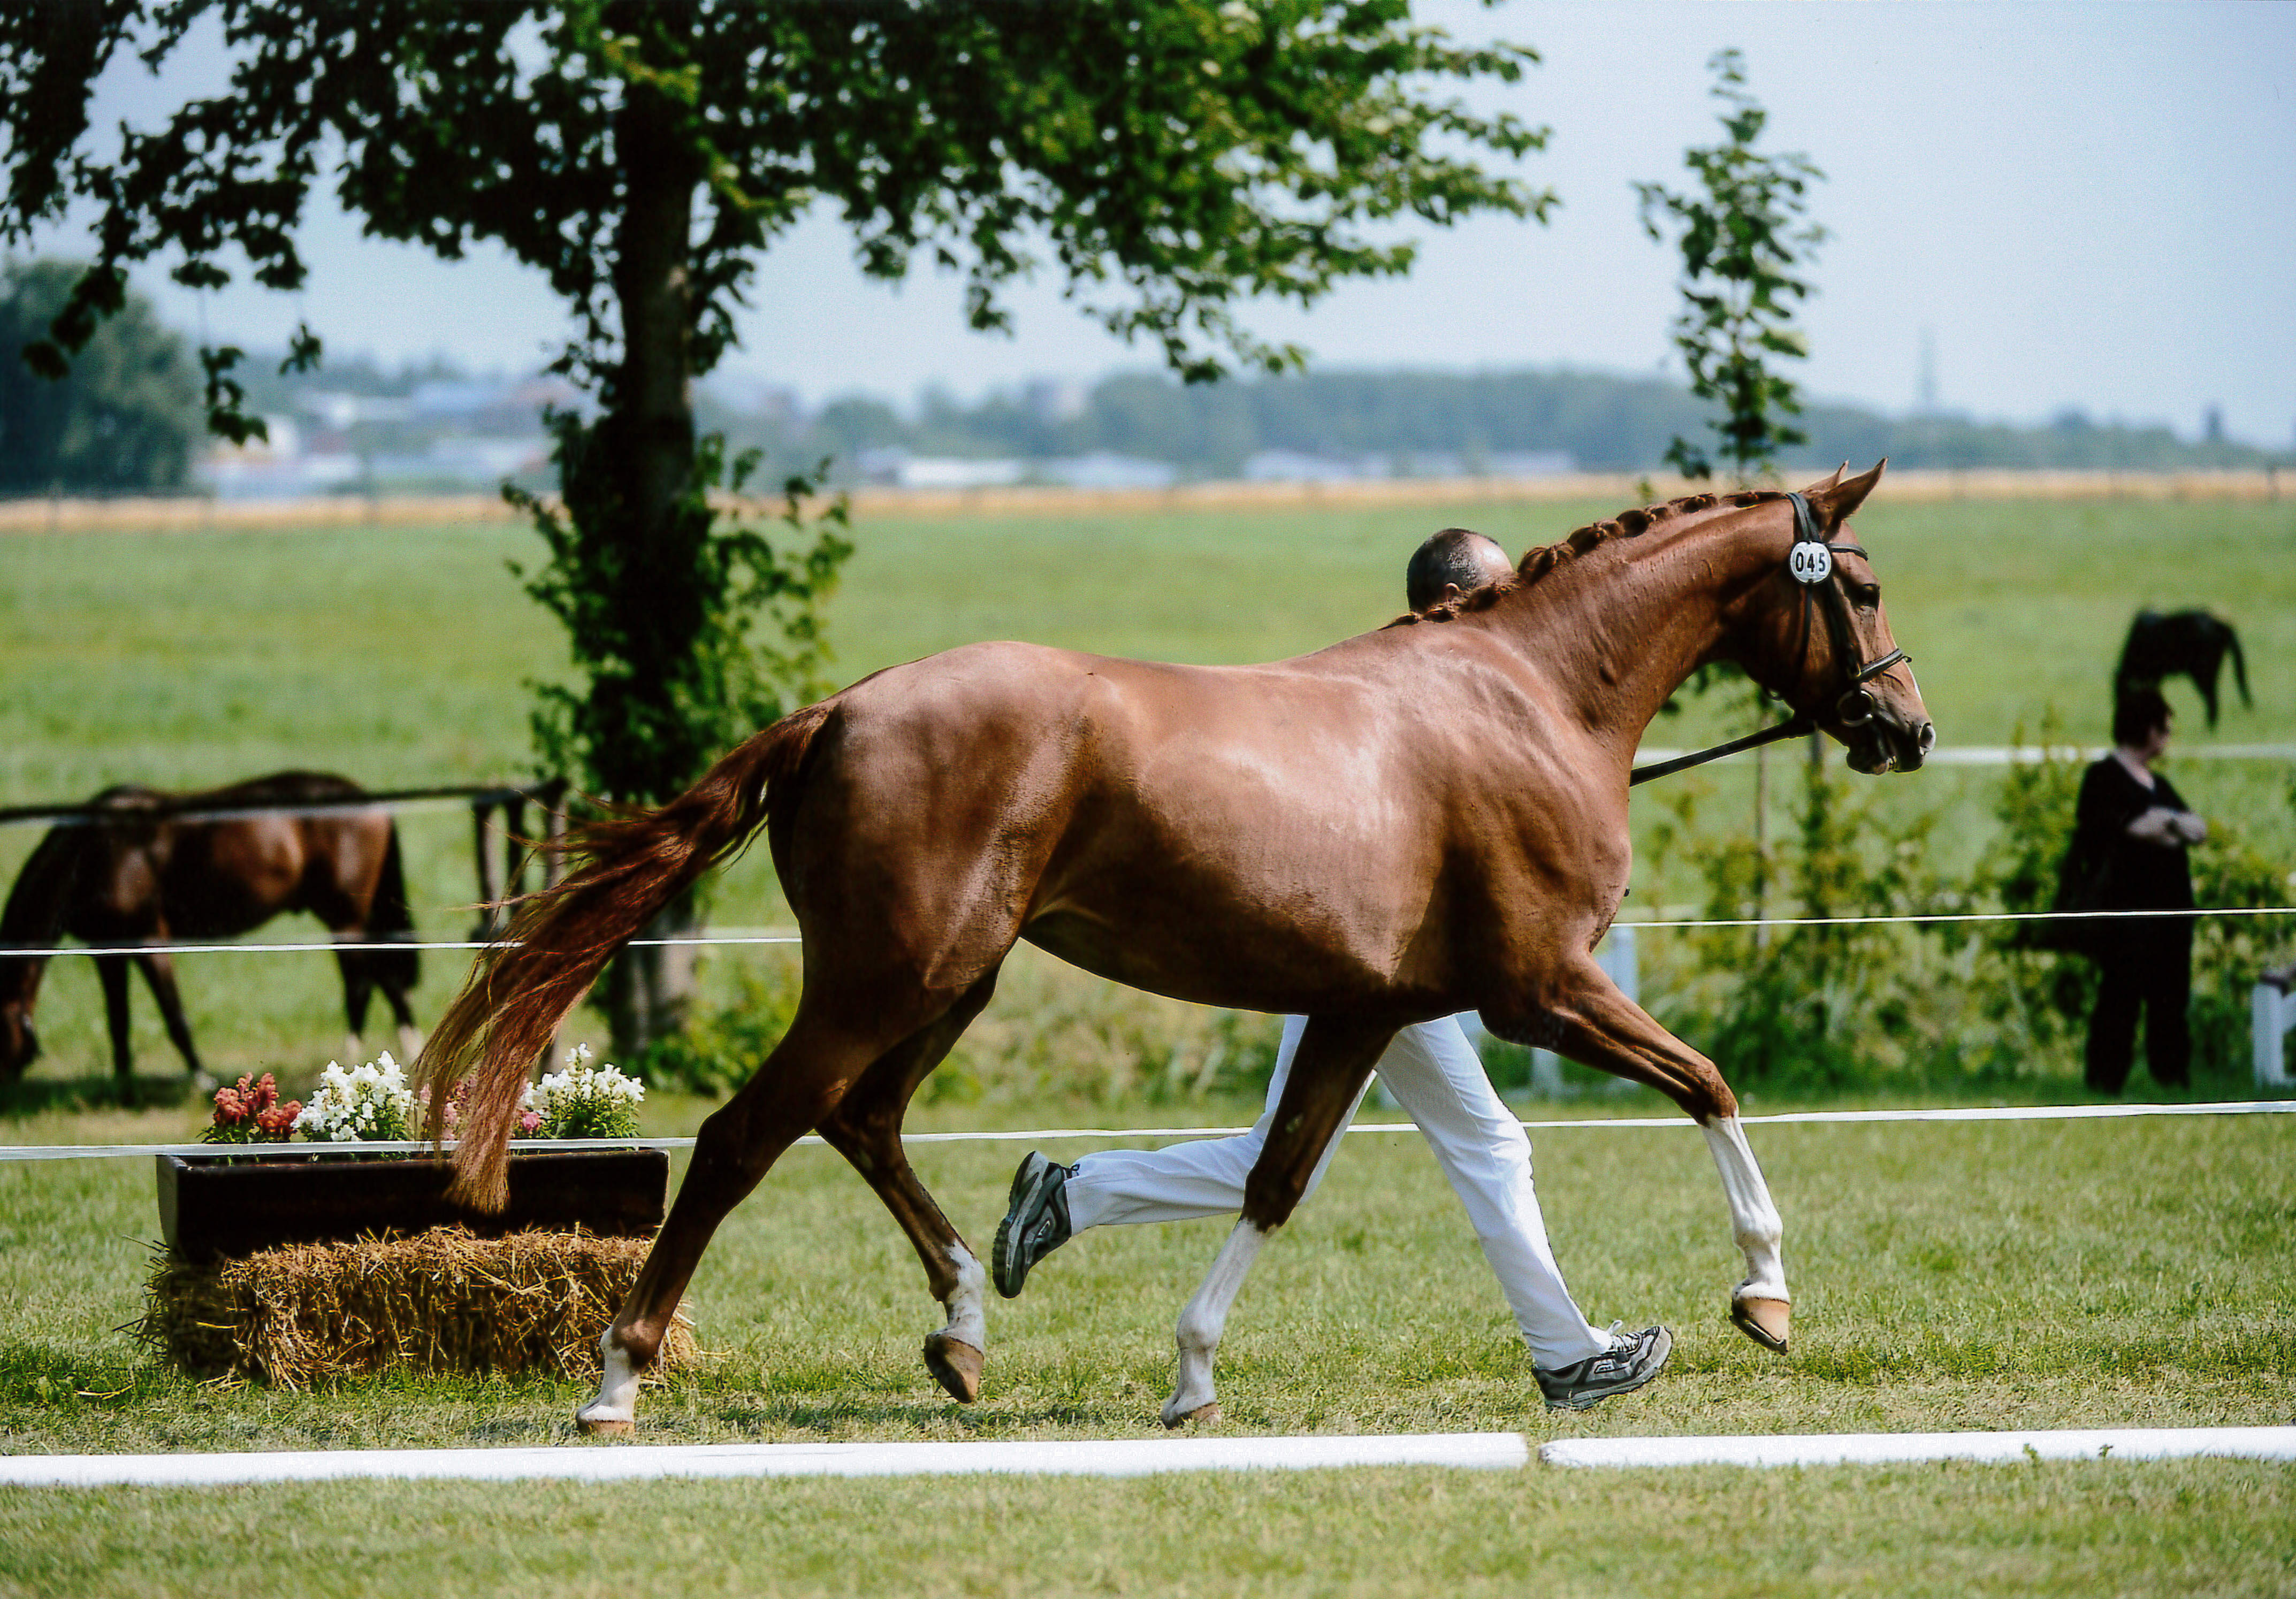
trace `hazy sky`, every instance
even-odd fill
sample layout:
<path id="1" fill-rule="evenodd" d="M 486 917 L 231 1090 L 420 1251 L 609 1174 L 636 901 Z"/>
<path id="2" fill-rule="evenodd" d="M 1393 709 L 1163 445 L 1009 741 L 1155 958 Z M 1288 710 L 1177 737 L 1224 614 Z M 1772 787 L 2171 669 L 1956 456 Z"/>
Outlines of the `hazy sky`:
<path id="1" fill-rule="evenodd" d="M 2296 5 L 2185 4 L 1518 4 L 1487 12 L 1473 4 L 1429 4 L 1423 12 L 1461 34 L 1502 36 L 1538 47 L 1546 62 L 1497 100 L 1554 133 L 1521 174 L 1561 193 L 1550 226 L 1494 220 L 1424 233 L 1421 265 L 1407 281 L 1347 288 L 1308 313 L 1272 306 L 1251 317 L 1258 331 L 1307 344 L 1321 365 L 1455 368 L 1560 364 L 1634 373 L 1660 368 L 1673 296 L 1671 258 L 1639 231 L 1630 183 L 1643 177 L 1681 183 L 1680 151 L 1718 136 L 1704 62 L 1724 45 L 1745 50 L 1754 92 L 1773 111 L 1769 145 L 1808 152 L 1826 172 L 1812 213 L 1835 234 L 1814 271 L 1823 293 L 1804 313 L 1814 354 L 1802 373 L 1810 391 L 1904 410 L 1915 400 L 1923 330 L 1932 337 L 1940 402 L 1982 416 L 2035 421 L 2072 405 L 2098 416 L 2167 422 L 2189 437 L 2214 403 L 2234 437 L 2286 447 L 2296 421 Z M 1038 374 L 1085 378 L 1152 358 L 1104 335 L 1046 282 L 1016 293 L 1017 338 L 966 332 L 956 283 L 924 267 L 898 290 L 863 280 L 835 222 L 816 218 L 779 242 L 763 263 L 729 377 L 794 387 L 811 400 L 858 390 L 906 400 L 931 382 L 964 395 Z M 479 369 L 537 365 L 563 324 L 539 277 L 494 253 L 450 265 L 369 240 L 330 205 L 316 208 L 304 233 L 314 279 L 299 299 L 241 286 L 204 298 L 209 334 L 273 347 L 305 315 L 335 349 L 398 362 L 440 351 Z M 212 78 L 213 62 L 194 62 L 161 86 L 115 70 L 97 118 L 146 117 L 178 86 Z M 171 321 L 196 332 L 201 307 L 152 272 L 144 281 Z"/>

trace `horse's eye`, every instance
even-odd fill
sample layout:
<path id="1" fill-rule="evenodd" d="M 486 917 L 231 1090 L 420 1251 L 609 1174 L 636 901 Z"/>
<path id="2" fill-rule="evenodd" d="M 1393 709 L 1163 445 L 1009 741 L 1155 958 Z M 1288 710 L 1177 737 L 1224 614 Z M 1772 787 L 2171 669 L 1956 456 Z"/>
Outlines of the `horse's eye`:
<path id="1" fill-rule="evenodd" d="M 1872 609 L 1879 604 L 1881 596 L 1880 586 L 1876 584 L 1855 585 L 1851 589 L 1851 594 L 1855 603 L 1864 608 Z"/>

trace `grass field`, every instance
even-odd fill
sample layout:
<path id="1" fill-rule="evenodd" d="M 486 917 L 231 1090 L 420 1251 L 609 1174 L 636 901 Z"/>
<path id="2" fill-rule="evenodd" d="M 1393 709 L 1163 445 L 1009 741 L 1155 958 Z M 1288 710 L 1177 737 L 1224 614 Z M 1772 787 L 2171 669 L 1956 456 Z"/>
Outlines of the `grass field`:
<path id="1" fill-rule="evenodd" d="M 1244 1290 L 1221 1356 L 1228 1432 L 1522 1430 L 1534 1436 L 2288 1423 L 2296 1417 L 2295 1127 L 2276 1118 L 2126 1123 L 1762 1128 L 1756 1137 L 1786 1218 L 1798 1314 L 1792 1357 L 1764 1355 L 1721 1319 L 1735 1262 L 1710 1161 L 1689 1131 L 1558 1130 L 1538 1135 L 1540 1188 L 1559 1256 L 1590 1316 L 1677 1326 L 1674 1364 L 1652 1387 L 1577 1416 L 1550 1416 L 1466 1227 L 1415 1136 L 1359 1135 Z M 409 1487 L 0 1495 L 0 1578 L 37 1592 L 86 1592 L 605 1590 L 668 1549 L 699 1563 L 693 1587 L 798 1592 L 1491 1592 L 1515 1582 L 1561 1593 L 2281 1592 L 2296 1554 L 2296 1472 L 2259 1465 L 2202 1464 L 1603 1475 L 1398 1473 L 1139 1484 L 726 1484 L 600 1489 Z M 1220 1224 L 1108 1230 L 1052 1257 L 1021 1300 L 994 1306 L 985 1400 L 964 1409 L 941 1398 L 915 1356 L 933 1314 L 908 1248 L 863 1185 L 824 1150 L 796 1150 L 720 1234 L 690 1300 L 712 1365 L 642 1401 L 640 1441 L 1152 1436 L 1171 1374 L 1171 1322 L 1225 1231 Z M 194 1383 L 153 1364 L 123 1335 L 152 1223 L 150 1171 L 140 1161 L 0 1167 L 0 1269 L 16 1291 L 0 1313 L 0 1450 L 243 1449 L 569 1442 L 576 1386 L 555 1382 L 371 1381 L 308 1394 Z M 977 1243 L 1000 1210 L 1011 1146 L 925 1145 L 919 1169 Z M 78 1119 L 77 1136 L 137 1136 L 151 1116 Z"/>
<path id="2" fill-rule="evenodd" d="M 1757 1129 L 1784 1215 L 1798 1301 L 1792 1357 L 1766 1357 L 1720 1319 L 1736 1264 L 1711 1163 L 1687 1131 L 1540 1134 L 1539 1184 L 1559 1254 L 1590 1316 L 1677 1325 L 1677 1355 L 1660 1382 L 1578 1417 L 1550 1418 L 1463 1219 L 1415 1136 L 1359 1136 L 1242 1294 L 1219 1368 L 1229 1431 L 1523 1430 L 1534 1435 L 2290 1423 L 2296 1420 L 2296 1127 L 2272 1119 Z M 732 1591 L 831 1593 L 2284 1594 L 2296 1589 L 2295 1472 L 2234 1463 L 1607 1474 L 1375 1472 L 1142 1481 L 326 1487 L 208 1492 L 0 1492 L 0 1593 L 77 1594 Z M 120 780 L 192 786 L 294 765 L 334 768 L 381 787 L 521 775 L 527 680 L 560 670 L 563 646 L 503 567 L 533 545 L 514 529 L 363 530 L 0 538 L 0 803 L 70 798 Z M 1023 1300 L 994 1308 L 987 1398 L 969 1410 L 940 1398 L 916 1357 L 933 1315 L 908 1248 L 863 1185 L 823 1150 L 795 1151 L 720 1235 L 692 1297 L 711 1365 L 644 1403 L 642 1438 L 668 1440 L 1149 1436 L 1171 1375 L 1171 1321 L 1218 1245 L 1219 1226 L 1122 1230 L 1081 1241 L 1042 1268 Z M 1615 505 L 921 521 L 867 525 L 832 622 L 847 676 L 971 639 L 1003 636 L 1191 661 L 1268 659 L 1314 647 L 1390 616 L 1402 559 L 1424 532 L 1456 521 L 1524 546 Z M 1860 519 L 1946 741 L 2002 743 L 2055 707 L 2076 738 L 2101 740 L 2112 657 L 2137 605 L 2213 605 L 2241 625 L 2259 702 L 2227 711 L 2219 742 L 2296 741 L 2296 504 L 1888 504 Z M 0 1452 L 505 1444 L 565 1439 L 576 1391 L 560 1383 L 382 1380 L 306 1394 L 195 1383 L 151 1362 L 124 1334 L 155 1226 L 148 1166 L 118 1161 L 0 1167 Z M 1252 1107 L 1216 1098 L 1124 1099 L 1126 1053 L 1190 1020 L 1024 953 L 975 1037 L 1034 1062 L 1034 1102 L 947 1095 L 921 1107 L 916 1127 L 1249 1119 Z M 305 1079 L 341 1045 L 330 964 L 310 956 L 213 955 L 184 958 L 186 999 L 214 1066 Z M 52 972 L 40 1013 L 50 1057 L 0 1113 L 5 1142 L 173 1139 L 200 1119 L 188 1102 L 136 1112 L 60 1110 L 106 1058 L 93 973 L 72 960 Z M 2175 776 L 2202 807 L 2296 863 L 2284 769 L 2195 760 Z M 467 817 L 445 809 L 404 821 L 422 931 L 459 936 L 472 892 Z M 1015 1149 L 928 1145 L 918 1166 L 976 1245 L 994 1226 Z M 1938 767 L 1885 791 L 1948 813 L 1938 848 L 1973 857 L 1989 817 L 1988 773 Z M 718 924 L 772 922 L 781 913 L 769 873 L 755 861 L 719 890 Z M 713 988 L 789 958 L 771 951 L 714 956 Z M 687 1131 L 707 1106 L 658 1095 L 646 1129 Z M 1715 729 L 1710 705 L 1653 730 L 1653 742 L 1690 743 Z M 1744 771 L 1711 775 L 1710 815 L 1744 810 Z M 462 975 L 451 955 L 426 964 L 426 1020 Z M 141 1000 L 137 1047 L 152 1075 L 172 1063 Z M 0 873 L 12 876 L 37 832 L 0 828 Z M 1673 886 L 1636 878 L 1635 905 L 1665 901 Z M 2211 742 L 2181 690 L 2186 744 Z"/>
<path id="3" fill-rule="evenodd" d="M 505 568 L 536 544 L 514 526 L 28 536 L 0 538 L 0 678 L 20 690 L 0 699 L 0 803 L 75 798 L 122 780 L 190 787 L 296 765 L 340 770 L 377 786 L 492 780 L 525 775 L 527 681 L 562 670 L 564 644 Z M 831 617 L 840 670 L 849 676 L 970 640 L 1012 636 L 1109 652 L 1201 661 L 1265 660 L 1308 650 L 1382 621 L 1397 610 L 1401 562 L 1427 529 L 1461 521 L 1521 548 L 1619 507 L 1590 504 L 882 521 L 866 526 Z M 2230 709 L 2213 737 L 2180 687 L 2185 743 L 2296 742 L 2296 503 L 1889 503 L 1887 485 L 1859 526 L 1881 562 L 1898 638 L 1917 656 L 1926 698 L 1948 743 L 2004 743 L 2056 709 L 2073 737 L 2103 739 L 2106 679 L 2129 614 L 2140 605 L 2212 605 L 2237 620 L 2247 642 L 2257 707 Z M 309 1074 L 342 1046 L 330 963 L 305 955 L 187 957 L 186 1001 L 217 1070 Z M 403 819 L 420 926 L 430 936 L 463 936 L 474 891 L 467 817 L 447 807 Z M 2296 861 L 2287 770 L 2273 762 L 2190 762 L 2178 785 L 2215 817 L 2242 824 L 2267 851 Z M 50 1080 L 86 1077 L 108 1059 L 93 970 L 69 960 L 52 972 L 41 1010 Z M 1989 837 L 1992 772 L 1935 767 L 1883 790 L 1893 806 L 1943 811 L 1936 848 L 1964 864 Z M 772 924 L 784 918 L 770 873 L 754 860 L 716 890 L 718 925 Z M 1736 821 L 1750 810 L 1744 763 L 1673 781 L 1708 791 L 1707 816 Z M 1652 741 L 1685 744 L 1715 733 L 1718 706 L 1705 702 L 1653 729 Z M 464 968 L 452 955 L 429 959 L 419 1008 L 435 1015 Z M 138 1054 L 155 1072 L 170 1058 L 150 1005 L 136 1002 Z M 0 873 L 11 880 L 38 832 L 0 827 Z M 773 956 L 726 953 L 715 960 L 717 991 Z M 1683 898 L 1680 885 L 1636 879 L 1638 906 Z M 1638 829 L 1663 816 L 1657 799 L 1636 806 Z"/>

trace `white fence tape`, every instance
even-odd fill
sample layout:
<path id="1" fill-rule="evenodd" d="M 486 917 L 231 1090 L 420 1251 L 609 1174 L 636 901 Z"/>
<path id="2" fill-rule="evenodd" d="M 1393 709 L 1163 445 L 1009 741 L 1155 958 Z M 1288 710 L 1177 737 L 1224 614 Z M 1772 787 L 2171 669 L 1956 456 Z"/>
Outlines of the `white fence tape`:
<path id="1" fill-rule="evenodd" d="M 1648 920 L 1612 922 L 1612 931 L 1781 928 L 1862 925 L 1977 923 L 2147 918 L 2177 919 L 2296 915 L 2296 906 L 2254 907 L 2210 907 L 2069 912 L 1898 914 L 1815 917 L 1775 917 Z M 476 951 L 497 947 L 491 941 L 387 939 L 277 943 L 152 941 L 113 946 L 0 947 L 0 957 L 129 956 L 157 953 L 179 954 L 424 951 Z M 784 945 L 802 943 L 798 932 L 729 931 L 722 933 L 627 940 L 628 946 L 648 947 Z"/>
<path id="2" fill-rule="evenodd" d="M 977 1474 L 1061 1474 L 1133 1477 L 1177 1472 L 1329 1469 L 1373 1466 L 1431 1466 L 1492 1470 L 1523 1469 L 1531 1460 L 1528 1440 L 1518 1433 L 985 1441 L 920 1441 L 586 1447 L 0 1456 L 0 1487 L 214 1486 L 355 1479 L 619 1481 L 663 1478 L 858 1477 Z"/>
<path id="3" fill-rule="evenodd" d="M 1914 1108 L 1790 1112 L 1743 1117 L 1744 1125 L 1804 1125 L 1903 1122 L 1974 1122 L 2111 1119 L 2169 1116 L 2220 1116 L 2296 1113 L 2296 1099 L 2177 1103 Z M 435 1147 L 425 1140 L 240 1145 L 201 1143 L 0 1146 L 0 1162 L 146 1157 L 166 1154 L 212 1156 L 258 1152 L 346 1155 L 424 1153 Z M 1193 1139 L 1236 1136 L 1251 1131 L 1249 1127 L 1177 1127 L 1170 1128 L 1094 1128 L 905 1132 L 904 1143 L 1054 1143 L 1071 1140 Z M 687 1149 L 697 1142 L 691 1136 L 613 1139 L 520 1139 L 512 1148 L 529 1152 L 605 1148 Z M 1526 1130 L 1689 1128 L 1698 1125 L 1682 1116 L 1523 1120 Z M 1419 1134 L 1414 1123 L 1354 1123 L 1341 1129 L 1345 1134 Z M 801 1145 L 824 1146 L 825 1140 L 810 1135 L 795 1141 Z"/>
<path id="4" fill-rule="evenodd" d="M 1522 1433 L 982 1441 L 928 1441 L 287 1451 L 0 1456 L 0 1488 L 208 1487 L 353 1480 L 427 1480 L 623 1481 L 665 1479 L 1053 1474 L 1131 1477 L 1181 1472 L 1419 1466 L 1489 1470 L 1521 1470 L 1533 1457 Z M 1955 1460 L 2013 1464 L 2043 1460 L 2151 1461 L 2202 1457 L 2296 1461 L 2296 1426 L 1986 1432 L 1594 1439 L 1551 1441 L 1537 1450 L 1540 1464 L 1560 1467 L 1644 1467 L 1714 1464 L 1759 1467 L 1901 1464 Z"/>
<path id="5" fill-rule="evenodd" d="M 2296 1462 L 2296 1425 L 2167 1429 L 2114 1429 L 2030 1431 L 1587 1439 L 1548 1442 L 1538 1451 L 1542 1464 L 1569 1467 L 1645 1467 L 1704 1465 L 1778 1467 L 1902 1464 L 1955 1460 L 2013 1464 L 2042 1460 L 2159 1460 L 2206 1456 Z"/>

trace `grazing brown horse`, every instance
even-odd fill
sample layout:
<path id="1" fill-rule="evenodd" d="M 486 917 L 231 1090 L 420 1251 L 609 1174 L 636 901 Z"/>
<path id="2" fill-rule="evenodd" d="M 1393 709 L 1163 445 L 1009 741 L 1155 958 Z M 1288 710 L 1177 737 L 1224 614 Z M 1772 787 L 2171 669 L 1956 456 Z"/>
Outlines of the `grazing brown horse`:
<path id="1" fill-rule="evenodd" d="M 507 1123 L 532 1062 L 605 961 L 669 899 L 762 828 L 803 936 L 804 991 L 788 1032 L 746 1086 L 706 1122 L 671 1215 L 603 1345 L 606 1377 L 578 1420 L 594 1431 L 628 1428 L 636 1389 L 713 1230 L 796 1137 L 816 1128 L 868 1180 L 915 1244 L 948 1322 L 925 1341 L 928 1368 L 958 1400 L 977 1397 L 985 1345 L 981 1267 L 906 1161 L 899 1130 L 912 1093 L 988 1002 L 1003 958 L 1021 938 L 1106 978 L 1193 1002 L 1310 1017 L 1237 1226 L 1179 1323 L 1180 1380 L 1162 1414 L 1174 1426 L 1213 1405 L 1212 1360 L 1228 1307 L 1264 1238 L 1288 1218 L 1321 1153 L 1398 1027 L 1472 1008 L 1499 1033 L 1662 1090 L 1706 1128 L 1749 1273 L 1733 1294 L 1733 1317 L 1760 1342 L 1782 1349 L 1788 1328 L 1780 1221 L 1720 1072 L 1622 996 L 1591 955 L 1628 886 L 1628 774 L 1639 735 L 1666 698 L 1702 662 L 1731 660 L 1847 745 L 1859 771 L 1918 767 L 1934 738 L 1915 681 L 1890 639 L 1870 562 L 1835 535 L 1882 474 L 1808 489 L 1703 496 L 1625 512 L 1528 554 L 1512 578 L 1462 600 L 1292 661 L 1225 668 L 1141 663 L 1012 643 L 972 645 L 877 674 L 752 737 L 669 805 L 580 833 L 581 869 L 522 907 L 507 942 L 488 951 L 434 1035 L 423 1064 L 430 1081 L 473 1078 L 457 1160 L 460 1192 L 480 1203 L 502 1201 Z"/>
<path id="2" fill-rule="evenodd" d="M 324 773 L 286 772 L 205 792 L 175 794 L 129 785 L 105 790 L 88 803 L 97 813 L 53 827 L 34 849 L 0 913 L 0 1078 L 16 1078 L 39 1053 L 32 1016 L 47 957 L 6 951 L 50 948 L 65 934 L 96 947 L 236 937 L 287 911 L 308 911 L 341 939 L 387 939 L 413 930 L 395 824 L 386 811 L 349 808 L 365 795 L 356 783 Z M 142 970 L 189 1073 L 201 1070 L 166 950 L 95 956 L 105 999 L 115 1072 L 124 1086 L 134 1080 L 128 1017 L 129 962 Z M 407 996 L 419 977 L 419 954 L 413 949 L 338 952 L 354 1054 L 373 993 L 379 987 L 391 1007 L 408 1055 L 420 1047 Z M 305 815 L 288 808 L 303 804 L 328 808 Z"/>

